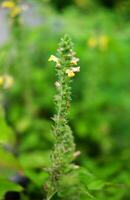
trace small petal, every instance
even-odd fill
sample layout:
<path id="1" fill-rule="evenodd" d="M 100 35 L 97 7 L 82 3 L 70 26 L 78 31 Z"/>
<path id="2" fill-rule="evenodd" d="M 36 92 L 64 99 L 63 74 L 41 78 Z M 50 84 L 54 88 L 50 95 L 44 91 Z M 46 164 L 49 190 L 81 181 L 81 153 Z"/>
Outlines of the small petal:
<path id="1" fill-rule="evenodd" d="M 48 60 L 48 61 L 52 61 L 57 63 L 58 65 L 59 61 L 59 60 L 56 56 L 52 55 L 51 55 Z"/>
<path id="2" fill-rule="evenodd" d="M 72 71 L 71 70 L 68 74 L 68 77 L 74 77 L 75 75 L 76 74 Z"/>
<path id="3" fill-rule="evenodd" d="M 81 152 L 79 151 L 75 151 L 77 152 L 74 152 L 73 156 L 76 157 L 80 156 Z"/>
<path id="4" fill-rule="evenodd" d="M 61 85 L 60 84 L 57 80 L 55 83 L 55 86 L 58 88 L 60 88 Z"/>
<path id="5" fill-rule="evenodd" d="M 73 70 L 67 69 L 66 72 L 69 78 L 70 77 L 74 77 L 75 76 L 75 72 L 74 74 Z"/>
<path id="6" fill-rule="evenodd" d="M 79 60 L 79 58 L 73 57 L 71 61 L 71 64 L 76 65 L 77 65 L 77 63 Z"/>
<path id="7" fill-rule="evenodd" d="M 59 69 L 61 67 L 61 63 L 60 65 L 59 60 L 56 64 L 58 65 L 56 65 Z"/>
<path id="8" fill-rule="evenodd" d="M 73 67 L 72 70 L 74 72 L 80 72 L 80 67 Z"/>

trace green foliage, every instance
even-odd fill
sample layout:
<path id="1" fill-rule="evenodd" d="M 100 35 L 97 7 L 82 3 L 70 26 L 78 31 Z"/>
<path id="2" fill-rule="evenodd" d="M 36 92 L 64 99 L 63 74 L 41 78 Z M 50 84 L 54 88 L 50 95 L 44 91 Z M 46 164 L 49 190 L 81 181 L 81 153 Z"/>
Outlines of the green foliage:
<path id="1" fill-rule="evenodd" d="M 5 144 L 5 145 L 10 143 L 13 144 L 15 143 L 15 138 L 13 133 L 13 129 L 12 131 L 11 127 L 8 126 L 5 120 L 4 114 L 2 109 L 0 109 L 0 125 L 2 132 L 1 130 L 0 139 L 0 146 L 1 144 Z"/>
<path id="2" fill-rule="evenodd" d="M 11 182 L 8 180 L 0 179 L 0 199 L 3 200 L 4 198 L 4 194 L 5 196 L 6 192 L 11 191 L 20 192 L 24 189 L 22 187 L 16 184 Z"/>

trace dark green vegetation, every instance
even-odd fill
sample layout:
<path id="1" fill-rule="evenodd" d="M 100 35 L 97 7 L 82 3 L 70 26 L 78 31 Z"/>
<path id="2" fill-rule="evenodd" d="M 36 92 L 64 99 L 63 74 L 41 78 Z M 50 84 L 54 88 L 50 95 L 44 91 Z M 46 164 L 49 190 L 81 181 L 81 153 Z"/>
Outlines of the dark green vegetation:
<path id="1" fill-rule="evenodd" d="M 130 40 L 129 1 L 112 1 L 111 6 L 108 6 L 107 1 L 75 0 L 74 3 L 69 1 L 65 8 L 59 12 L 43 1 L 36 1 L 37 5 L 37 12 L 39 12 L 41 24 L 35 27 L 27 27 L 25 18 L 19 29 L 15 23 L 11 32 L 8 42 L 0 48 L 0 75 L 2 75 L 5 71 L 15 79 L 12 88 L 4 90 L 1 86 L 0 97 L 1 104 L 0 111 L 0 199 L 12 200 L 28 200 L 32 199 L 39 200 L 46 196 L 46 183 L 48 179 L 48 175 L 45 169 L 49 167 L 49 155 L 54 143 L 54 139 L 51 130 L 52 121 L 51 118 L 55 112 L 53 98 L 55 91 L 54 83 L 56 79 L 55 75 L 55 71 L 48 61 L 49 55 L 55 53 L 59 39 L 64 33 L 68 33 L 72 38 L 75 45 L 75 49 L 80 60 L 81 72 L 74 77 L 74 81 L 72 85 L 72 105 L 69 118 L 72 129 L 74 133 L 77 148 L 82 153 L 76 161 L 76 165 L 81 165 L 80 175 L 81 183 L 85 186 L 81 189 L 87 193 L 81 200 L 88 200 L 92 199 L 105 200 L 130 200 L 130 92 Z M 68 177 L 64 182 L 64 186 L 75 182 L 74 178 Z"/>

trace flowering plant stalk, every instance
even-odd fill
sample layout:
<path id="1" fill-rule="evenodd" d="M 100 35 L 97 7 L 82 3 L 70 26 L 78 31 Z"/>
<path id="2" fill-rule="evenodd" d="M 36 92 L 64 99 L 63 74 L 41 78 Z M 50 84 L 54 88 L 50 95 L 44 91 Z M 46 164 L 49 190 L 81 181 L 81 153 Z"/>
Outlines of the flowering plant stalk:
<path id="1" fill-rule="evenodd" d="M 22 36 L 21 38 L 22 32 L 21 19 L 22 7 L 20 7 L 19 0 L 4 0 L 1 4 L 0 6 L 4 9 L 6 9 L 8 14 L 8 21 L 10 25 L 10 30 L 12 42 L 13 43 L 12 48 L 10 54 L 15 55 L 14 52 L 14 50 L 18 52 L 17 55 L 21 53 Z M 11 81 L 11 76 L 8 75 L 9 67 L 5 66 L 4 73 L 4 77 L 1 77 L 0 75 L 0 85 L 1 85 L 3 81 L 5 83 L 4 86 L 6 88 L 14 81 L 12 79 Z M 21 59 L 22 58 L 18 59 L 21 60 Z M 8 84 L 9 82 L 10 84 Z"/>
<path id="2" fill-rule="evenodd" d="M 14 43 L 19 40 L 20 41 L 16 43 L 19 43 L 21 42 L 19 35 L 20 37 L 21 32 L 20 25 L 21 27 L 20 22 L 20 15 L 22 11 L 22 10 L 19 5 L 19 0 L 4 0 L 1 4 L 0 6 L 4 9 L 8 10 L 8 19 L 11 25 L 11 31 L 13 38 L 13 46 L 14 48 Z M 13 84 L 14 81 L 12 75 L 11 77 L 8 73 L 9 70 L 7 66 L 4 66 L 4 74 L 2 75 L 0 75 L 0 88 L 1 86 L 5 89 L 6 89 L 10 88 Z"/>
<path id="3" fill-rule="evenodd" d="M 8 10 L 9 18 L 11 26 L 11 32 L 13 33 L 12 35 L 14 38 L 14 42 L 16 39 L 16 43 L 19 40 L 21 40 L 21 36 L 22 30 L 21 32 L 22 27 L 21 22 L 21 14 L 23 10 L 19 3 L 19 0 L 4 0 L 1 5 L 2 7 L 3 8 Z M 19 42 L 20 44 L 20 41 Z"/>
<path id="4" fill-rule="evenodd" d="M 55 62 L 56 66 L 56 70 L 57 80 L 55 84 L 57 90 L 57 94 L 55 95 L 54 102 L 55 100 L 56 113 L 53 118 L 54 123 L 53 128 L 53 133 L 55 137 L 55 143 L 54 148 L 51 154 L 51 166 L 49 172 L 49 180 L 47 186 L 47 200 L 51 199 L 51 197 L 57 193 L 59 189 L 60 185 L 60 181 L 64 175 L 65 175 L 71 170 L 78 167 L 76 165 L 72 165 L 72 162 L 74 158 L 75 154 L 75 145 L 73 135 L 70 127 L 68 123 L 68 115 L 70 106 L 71 96 L 71 85 L 72 79 L 75 75 L 75 73 L 80 71 L 80 67 L 76 66 L 79 60 L 79 58 L 75 57 L 75 53 L 73 50 L 73 45 L 68 35 L 65 35 L 61 40 L 59 44 L 59 48 L 57 50 L 57 56 L 51 55 L 49 59 L 49 61 L 51 61 Z"/>

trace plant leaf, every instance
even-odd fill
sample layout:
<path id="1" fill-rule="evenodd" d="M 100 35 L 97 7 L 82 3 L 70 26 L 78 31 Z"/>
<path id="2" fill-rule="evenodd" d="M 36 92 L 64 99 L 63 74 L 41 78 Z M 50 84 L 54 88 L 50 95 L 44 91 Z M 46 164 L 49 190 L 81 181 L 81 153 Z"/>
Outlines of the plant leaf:
<path id="1" fill-rule="evenodd" d="M 100 180 L 94 180 L 96 181 L 92 181 L 92 182 L 87 185 L 89 186 L 87 186 L 89 190 L 100 190 L 104 187 L 105 183 L 104 181 Z"/>
<path id="2" fill-rule="evenodd" d="M 1 129 L 0 136 L 0 144 L 12 144 L 12 146 L 15 142 L 15 136 L 11 128 L 11 127 L 8 126 L 4 118 L 4 114 L 2 109 L 0 107 L 0 131 Z"/>
<path id="3" fill-rule="evenodd" d="M 21 186 L 15 183 L 11 182 L 8 180 L 4 179 L 0 179 L 0 200 L 3 200 L 4 199 L 4 195 L 9 191 L 12 191 L 21 192 L 23 189 Z"/>

